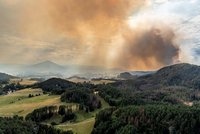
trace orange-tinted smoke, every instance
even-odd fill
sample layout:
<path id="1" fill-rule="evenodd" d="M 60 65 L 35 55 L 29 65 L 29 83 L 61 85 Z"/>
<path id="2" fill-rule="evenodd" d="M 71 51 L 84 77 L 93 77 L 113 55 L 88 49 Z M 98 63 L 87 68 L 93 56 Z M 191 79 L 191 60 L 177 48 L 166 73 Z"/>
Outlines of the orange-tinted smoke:
<path id="1" fill-rule="evenodd" d="M 178 58 L 179 54 L 179 48 L 177 44 L 176 43 L 177 36 L 173 29 L 165 25 L 161 24 L 160 26 L 151 26 L 147 28 L 143 28 L 137 27 L 136 29 L 132 29 L 132 30 L 128 29 L 123 35 L 124 41 L 125 41 L 122 48 L 119 53 L 120 56 L 117 58 L 116 63 L 119 66 L 126 69 L 133 69 L 152 70 L 157 69 L 163 66 L 169 65 L 175 63 Z"/>
<path id="2" fill-rule="evenodd" d="M 80 60 L 83 64 L 108 66 L 107 63 L 109 62 L 109 66 L 117 68 L 130 69 L 156 69 L 165 65 L 172 64 L 178 55 L 179 50 L 175 42 L 176 36 L 175 32 L 171 28 L 164 26 L 158 28 L 152 26 L 151 28 L 143 29 L 137 26 L 134 30 L 130 29 L 127 23 L 128 18 L 145 4 L 146 0 L 33 0 L 30 5 L 34 5 L 31 9 L 28 5 L 24 16 L 26 25 L 28 24 L 28 28 L 24 25 L 24 29 L 30 33 L 40 33 L 49 35 L 48 31 L 55 32 L 56 34 L 60 34 L 77 41 L 76 47 L 85 52 L 86 50 L 87 56 L 82 56 Z M 120 49 L 121 50 L 116 50 L 117 56 L 111 61 L 108 61 L 110 52 L 114 50 L 114 49 L 107 47 L 115 36 L 120 34 L 124 35 L 122 36 L 124 43 Z M 126 32 L 121 32 L 126 28 Z M 89 45 L 89 49 L 82 49 L 88 47 Z M 144 25 L 152 25 L 147 23 Z"/>
<path id="3" fill-rule="evenodd" d="M 47 8 L 47 10 L 50 16 L 50 20 L 52 25 L 53 26 L 60 32 L 66 33 L 69 36 L 78 36 L 84 38 L 89 34 L 97 38 L 106 38 L 110 37 L 114 33 L 118 31 L 124 25 L 124 21 L 129 17 L 129 15 L 143 4 L 145 0 L 58 0 L 46 0 Z"/>
<path id="4" fill-rule="evenodd" d="M 138 9 L 145 3 L 145 0 L 58 0 L 50 0 L 52 1 L 47 0 L 46 2 L 47 6 L 47 10 L 49 14 L 50 18 L 50 22 L 51 26 L 55 28 L 55 30 L 59 32 L 64 34 L 69 37 L 78 39 L 78 45 L 83 48 L 85 44 L 89 44 L 91 48 L 88 53 L 88 56 L 83 59 L 84 64 L 102 65 L 106 66 L 107 58 L 107 54 L 110 50 L 105 45 L 109 44 L 113 36 L 120 32 L 121 28 L 122 30 L 125 24 L 126 26 L 126 21 L 129 16 Z"/>

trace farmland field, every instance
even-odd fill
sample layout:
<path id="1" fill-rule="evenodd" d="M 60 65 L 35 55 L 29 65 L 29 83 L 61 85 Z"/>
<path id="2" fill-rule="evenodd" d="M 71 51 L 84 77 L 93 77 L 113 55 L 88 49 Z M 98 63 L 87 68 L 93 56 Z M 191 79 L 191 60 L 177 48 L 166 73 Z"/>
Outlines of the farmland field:
<path id="1" fill-rule="evenodd" d="M 9 94 L 4 96 L 0 96 L 0 116 L 9 117 L 13 116 L 14 115 L 24 116 L 24 117 L 29 113 L 30 113 L 35 109 L 40 108 L 45 106 L 58 105 L 70 105 L 77 106 L 73 104 L 75 103 L 62 103 L 60 100 L 60 96 L 58 95 L 53 95 L 43 94 L 43 91 L 40 89 L 23 89 L 25 90 L 20 90 Z M 70 122 L 62 123 L 60 124 L 62 117 L 58 115 L 53 117 L 50 119 L 43 122 L 43 123 L 51 125 L 50 124 L 51 122 L 55 122 L 59 124 L 59 125 L 55 126 L 58 128 L 64 130 L 71 130 L 76 133 L 79 134 L 87 134 L 91 133 L 92 130 L 95 122 L 95 115 L 101 110 L 109 107 L 108 103 L 106 103 L 103 99 L 98 96 L 101 101 L 102 104 L 102 108 L 94 111 L 92 112 L 87 113 L 83 111 L 77 111 L 75 112 L 77 117 L 75 121 L 76 122 Z M 29 94 L 34 95 L 34 97 L 29 97 Z M 35 96 L 38 95 L 40 96 Z"/>
<path id="2" fill-rule="evenodd" d="M 46 106 L 55 105 L 59 105 L 61 104 L 60 99 L 60 97 L 56 95 L 52 95 L 50 96 L 47 94 L 43 94 L 41 89 L 25 89 L 23 90 L 17 91 L 5 96 L 0 96 L 0 116 L 11 116 L 16 115 L 25 116 L 29 113 L 33 111 L 35 109 Z M 31 94 L 35 96 L 36 97 L 34 97 L 28 98 L 29 94 Z M 39 95 L 40 93 L 40 96 L 36 96 L 36 94 Z"/>
<path id="3" fill-rule="evenodd" d="M 31 85 L 36 83 L 39 81 L 28 79 L 21 79 L 17 78 L 19 79 L 16 78 L 15 79 L 11 79 L 10 82 L 13 83 L 17 83 L 15 84 L 19 83 L 21 85 Z"/>
<path id="4" fill-rule="evenodd" d="M 76 134 L 89 134 L 91 133 L 95 122 L 95 118 L 93 117 L 94 118 L 90 118 L 86 120 L 76 123 L 70 123 L 58 125 L 57 128 L 59 128 L 65 130 L 71 130 Z"/>
<path id="5" fill-rule="evenodd" d="M 76 122 L 72 123 L 61 124 L 56 126 L 56 127 L 61 129 L 64 130 L 72 130 L 74 133 L 79 134 L 89 134 L 91 133 L 94 126 L 95 121 L 95 117 L 97 113 L 103 109 L 110 107 L 108 103 L 103 99 L 99 97 L 99 100 L 100 98 L 102 104 L 102 108 L 94 111 L 94 112 L 87 113 L 80 111 L 76 112 L 77 117 Z"/>

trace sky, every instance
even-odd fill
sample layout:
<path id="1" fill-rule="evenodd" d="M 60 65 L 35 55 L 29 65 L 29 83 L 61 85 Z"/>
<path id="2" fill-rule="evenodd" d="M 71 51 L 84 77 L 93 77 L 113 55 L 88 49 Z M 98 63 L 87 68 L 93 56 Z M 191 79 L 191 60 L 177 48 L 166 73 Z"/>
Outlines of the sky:
<path id="1" fill-rule="evenodd" d="M 109 68 L 116 68 L 134 70 L 154 70 L 167 65 L 184 62 L 200 65 L 200 0 L 83 0 L 7 0 L 0 0 L 0 64 L 31 64 L 41 62 L 46 60 L 50 60 L 59 64 L 70 64 L 99 66 Z"/>

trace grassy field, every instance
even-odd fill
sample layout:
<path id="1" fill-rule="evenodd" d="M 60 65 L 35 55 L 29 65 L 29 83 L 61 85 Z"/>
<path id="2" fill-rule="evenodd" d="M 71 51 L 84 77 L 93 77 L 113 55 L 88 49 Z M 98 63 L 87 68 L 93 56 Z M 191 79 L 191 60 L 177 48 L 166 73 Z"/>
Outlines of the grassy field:
<path id="1" fill-rule="evenodd" d="M 95 117 L 98 112 L 106 108 L 109 108 L 110 107 L 108 103 L 106 102 L 105 101 L 105 100 L 98 96 L 101 101 L 102 105 L 102 108 L 94 111 L 94 112 L 87 113 L 83 111 L 80 111 L 76 112 L 76 116 L 77 116 L 76 122 L 72 123 L 66 123 L 55 126 L 60 129 L 67 130 L 71 130 L 76 134 L 89 134 L 91 133 L 94 126 L 95 121 Z"/>
<path id="2" fill-rule="evenodd" d="M 84 111 L 79 111 L 75 112 L 76 116 L 77 117 L 75 122 L 69 122 L 60 124 L 60 123 L 62 119 L 63 118 L 59 115 L 52 117 L 52 118 L 45 121 L 42 123 L 49 124 L 49 125 L 53 122 L 55 122 L 60 125 L 57 125 L 56 127 L 63 130 L 71 130 L 76 134 L 90 134 L 92 131 L 95 121 L 95 117 L 97 113 L 103 109 L 110 107 L 109 104 L 105 102 L 102 98 L 98 96 L 101 101 L 102 105 L 102 108 L 94 111 L 92 112 L 87 113 Z"/>
<path id="3" fill-rule="evenodd" d="M 90 118 L 80 122 L 76 123 L 70 123 L 58 125 L 57 128 L 64 130 L 71 130 L 76 134 L 89 134 L 91 133 L 94 126 L 95 120 L 94 116 L 93 118 Z"/>
<path id="4" fill-rule="evenodd" d="M 48 94 L 43 94 L 42 90 L 40 89 L 26 89 L 18 91 L 17 91 L 8 95 L 2 96 L 0 96 L 0 116 L 6 116 L 6 117 L 15 115 L 24 116 L 31 112 L 35 109 L 46 106 L 55 105 L 67 105 L 76 106 L 76 105 L 72 103 L 66 104 L 68 103 L 62 103 L 60 100 L 60 96 L 58 95 L 53 95 L 49 96 Z M 95 117 L 98 112 L 103 109 L 109 107 L 108 103 L 105 102 L 102 98 L 98 96 L 102 103 L 102 108 L 94 111 L 94 112 L 87 113 L 83 111 L 77 111 L 75 112 L 77 117 L 76 121 L 71 123 L 67 122 L 67 123 L 60 124 L 62 117 L 58 115 L 42 123 L 50 124 L 52 122 L 56 122 L 60 125 L 55 126 L 60 129 L 67 130 L 71 130 L 76 133 L 79 134 L 90 134 L 93 128 L 95 121 Z M 31 94 L 35 96 L 36 97 L 34 97 L 28 98 L 29 94 Z M 39 94 L 40 94 L 40 96 L 36 96 L 34 95 Z"/>
<path id="5" fill-rule="evenodd" d="M 27 79 L 21 79 L 17 78 L 19 79 L 15 78 L 15 79 L 11 79 L 10 82 L 11 83 L 15 83 L 15 84 L 19 83 L 21 85 L 31 85 L 36 83 L 39 81 Z"/>
<path id="6" fill-rule="evenodd" d="M 0 116 L 12 116 L 18 114 L 16 115 L 24 116 L 31 112 L 35 109 L 46 106 L 53 105 L 60 105 L 61 103 L 59 98 L 61 97 L 55 95 L 51 96 L 47 95 L 48 94 L 44 95 L 43 94 L 41 89 L 25 89 L 23 90 L 17 91 L 8 95 L 2 96 L 0 96 Z M 35 95 L 37 94 L 41 94 L 40 96 L 36 96 L 31 98 L 28 97 L 29 94 Z"/>

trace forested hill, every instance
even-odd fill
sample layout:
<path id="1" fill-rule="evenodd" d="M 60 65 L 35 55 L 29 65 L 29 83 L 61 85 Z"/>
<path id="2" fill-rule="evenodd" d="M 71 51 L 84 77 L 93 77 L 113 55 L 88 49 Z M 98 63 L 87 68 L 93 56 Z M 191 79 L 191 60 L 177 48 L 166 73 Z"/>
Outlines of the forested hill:
<path id="1" fill-rule="evenodd" d="M 155 74 L 151 77 L 152 79 L 157 81 L 165 85 L 179 85 L 191 87 L 191 86 L 195 88 L 200 88 L 200 66 L 194 65 L 183 63 L 182 64 L 178 64 L 166 67 L 165 67 L 161 69 Z"/>
<path id="2" fill-rule="evenodd" d="M 112 108 L 103 110 L 96 116 L 96 120 L 92 134 L 147 134 L 199 134 L 200 132 L 200 118 L 199 113 L 200 115 L 200 110 L 199 108 L 191 107 L 180 106 L 164 105 L 146 105 L 142 106 L 134 106 L 124 107 L 117 109 Z"/>
<path id="3" fill-rule="evenodd" d="M 7 81 L 12 78 L 16 78 L 15 77 L 4 73 L 0 73 L 0 81 Z"/>
<path id="4" fill-rule="evenodd" d="M 183 63 L 181 64 L 177 64 L 165 67 L 159 70 L 154 74 L 148 75 L 146 76 L 142 76 L 135 80 L 129 80 L 122 82 L 122 85 L 125 87 L 135 87 L 139 89 L 148 89 L 159 88 L 169 86 L 182 86 L 195 89 L 200 89 L 200 66 Z"/>
<path id="5" fill-rule="evenodd" d="M 68 90 L 83 89 L 83 90 L 92 89 L 94 88 L 94 85 L 89 83 L 76 83 L 68 81 L 64 79 L 56 78 L 52 78 L 50 79 L 49 79 L 43 82 L 39 83 L 35 85 L 34 86 L 34 87 L 39 88 L 40 88 L 44 91 L 47 92 L 51 92 L 53 94 L 61 94 Z"/>
<path id="6" fill-rule="evenodd" d="M 4 117 L 6 118 L 0 117 L 0 134 L 73 134 L 73 132 L 71 131 L 67 131 L 65 132 L 61 130 L 53 128 L 52 126 L 44 125 L 36 123 L 37 122 L 27 121 L 23 120 L 23 117 L 15 116 L 13 118 L 9 117 Z"/>
<path id="7" fill-rule="evenodd" d="M 65 90 L 65 89 L 74 87 L 76 84 L 72 82 L 62 79 L 58 78 L 53 78 L 49 79 L 45 81 L 38 84 L 37 83 L 37 87 L 42 88 L 43 90 L 48 92 L 53 90 L 60 91 Z"/>

